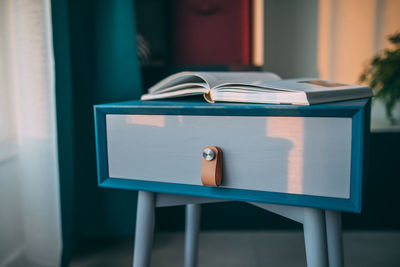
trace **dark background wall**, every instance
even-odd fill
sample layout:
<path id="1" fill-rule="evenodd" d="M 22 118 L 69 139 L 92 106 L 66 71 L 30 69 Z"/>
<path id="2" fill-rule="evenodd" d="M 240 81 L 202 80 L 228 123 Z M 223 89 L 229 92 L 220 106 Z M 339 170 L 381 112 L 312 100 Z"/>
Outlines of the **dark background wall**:
<path id="1" fill-rule="evenodd" d="M 318 0 L 295 1 L 285 0 L 281 1 L 271 0 L 265 0 L 264 17 L 265 22 L 264 29 L 265 42 L 264 57 L 265 64 L 262 70 L 275 72 L 283 78 L 308 77 L 318 77 L 317 60 L 317 56 L 318 48 L 317 44 L 318 40 Z"/>

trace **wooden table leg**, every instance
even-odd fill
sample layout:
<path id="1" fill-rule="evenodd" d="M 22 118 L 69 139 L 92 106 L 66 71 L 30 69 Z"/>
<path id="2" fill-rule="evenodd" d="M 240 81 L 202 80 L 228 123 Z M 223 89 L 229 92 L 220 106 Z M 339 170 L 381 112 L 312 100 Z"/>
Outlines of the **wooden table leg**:
<path id="1" fill-rule="evenodd" d="M 327 243 L 328 251 L 329 267 L 344 267 L 343 248 L 342 230 L 341 221 L 341 214 L 339 211 L 327 210 L 325 211 L 326 223 Z"/>
<path id="2" fill-rule="evenodd" d="M 136 224 L 135 239 L 134 250 L 133 267 L 146 267 L 150 266 L 151 251 L 152 247 L 154 230 L 154 224 L 155 202 L 155 194 L 151 192 L 139 191 L 138 194 L 137 215 L 136 220 Z"/>
<path id="3" fill-rule="evenodd" d="M 198 237 L 200 225 L 200 218 L 201 204 L 186 204 L 186 219 L 185 226 L 186 224 L 185 243 L 185 250 L 184 267 L 197 267 L 198 243 Z"/>
<path id="4" fill-rule="evenodd" d="M 310 267 L 324 267 L 328 266 L 327 245 L 326 238 L 325 215 L 323 211 L 319 209 L 305 208 L 304 211 L 304 218 L 303 225 L 305 245 L 306 252 L 307 266 Z"/>

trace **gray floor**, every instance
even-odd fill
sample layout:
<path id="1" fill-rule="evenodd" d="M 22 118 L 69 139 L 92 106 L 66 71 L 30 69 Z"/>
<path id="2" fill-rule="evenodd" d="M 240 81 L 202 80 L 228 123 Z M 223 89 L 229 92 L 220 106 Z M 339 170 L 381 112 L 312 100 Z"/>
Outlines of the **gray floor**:
<path id="1" fill-rule="evenodd" d="M 261 266 L 306 266 L 303 236 L 301 232 L 281 231 L 274 231 L 252 232 L 202 232 L 200 235 L 199 266 L 210 267 L 216 266 L 221 267 L 227 266 L 231 267 L 242 266 L 252 267 Z M 400 266 L 400 232 L 344 232 L 344 243 L 345 265 L 353 267 L 370 267 L 374 266 L 396 267 Z M 75 253 L 71 266 L 76 267 L 131 266 L 132 258 L 133 240 L 103 241 L 94 245 L 88 245 Z M 183 266 L 183 244 L 184 240 L 183 233 L 158 233 L 155 237 L 152 256 L 152 267 L 165 266 Z"/>

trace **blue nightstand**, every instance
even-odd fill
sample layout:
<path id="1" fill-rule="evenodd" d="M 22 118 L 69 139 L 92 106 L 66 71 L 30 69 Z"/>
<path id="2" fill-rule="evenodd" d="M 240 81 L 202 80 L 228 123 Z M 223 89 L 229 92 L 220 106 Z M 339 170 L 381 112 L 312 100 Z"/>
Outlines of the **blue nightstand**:
<path id="1" fill-rule="evenodd" d="M 101 187 L 135 190 L 139 191 L 134 256 L 134 266 L 145 266 L 149 264 L 154 222 L 154 207 L 186 205 L 186 225 L 185 266 L 195 266 L 201 203 L 231 200 L 245 201 L 303 224 L 308 266 L 333 266 L 343 266 L 340 211 L 361 212 L 363 165 L 366 138 L 369 132 L 370 103 L 368 99 L 357 100 L 309 106 L 248 104 L 225 103 L 211 104 L 203 102 L 159 101 L 135 101 L 98 105 L 94 107 L 95 114 L 98 169 L 98 182 Z M 201 152 L 205 146 L 219 146 L 223 152 L 223 178 L 220 187 L 204 186 L 201 182 Z"/>

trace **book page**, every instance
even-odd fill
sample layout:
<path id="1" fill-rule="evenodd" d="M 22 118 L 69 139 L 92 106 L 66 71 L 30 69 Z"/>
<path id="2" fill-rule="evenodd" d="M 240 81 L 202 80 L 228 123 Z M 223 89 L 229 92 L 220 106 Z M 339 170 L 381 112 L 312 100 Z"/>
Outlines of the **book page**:
<path id="1" fill-rule="evenodd" d="M 195 73 L 189 72 L 181 72 L 172 75 L 162 80 L 154 85 L 148 89 L 148 94 L 156 93 L 161 90 L 169 88 L 173 88 L 178 85 L 189 83 L 189 84 L 200 83 L 202 87 L 207 84 L 205 80 Z"/>
<path id="2" fill-rule="evenodd" d="M 278 80 L 262 82 L 255 82 L 247 84 L 234 84 L 228 83 L 217 86 L 211 90 L 210 98 L 214 101 L 233 101 L 267 103 L 288 103 L 300 105 L 322 103 L 345 100 L 372 97 L 372 92 L 370 88 L 360 85 L 356 85 L 333 82 L 309 78 Z"/>
<path id="3" fill-rule="evenodd" d="M 191 96 L 200 95 L 207 93 L 208 89 L 200 88 L 189 88 L 185 89 L 182 89 L 178 91 L 170 91 L 154 94 L 145 94 L 141 96 L 141 100 L 150 100 L 161 99 L 179 97 Z"/>
<path id="4" fill-rule="evenodd" d="M 273 73 L 269 72 L 196 72 L 199 76 L 203 78 L 208 84 L 210 88 L 213 88 L 223 84 L 250 84 L 266 82 L 267 81 L 280 80 L 279 76 Z"/>
<path id="5" fill-rule="evenodd" d="M 296 91 L 302 91 L 307 93 L 320 92 L 325 92 L 343 90 L 351 89 L 356 88 L 362 88 L 366 86 L 348 84 L 340 83 L 334 83 L 326 81 L 319 80 L 314 78 L 302 78 L 300 79 L 291 79 L 276 81 L 264 82 L 254 85 L 271 89 L 283 90 Z M 326 86 L 330 84 L 332 86 Z"/>
<path id="6" fill-rule="evenodd" d="M 205 82 L 201 83 L 200 82 L 198 83 L 187 83 L 179 84 L 169 87 L 165 88 L 161 88 L 155 93 L 160 94 L 168 92 L 172 92 L 181 91 L 185 89 L 201 89 L 205 92 L 207 92 L 209 90 L 207 85 Z"/>

